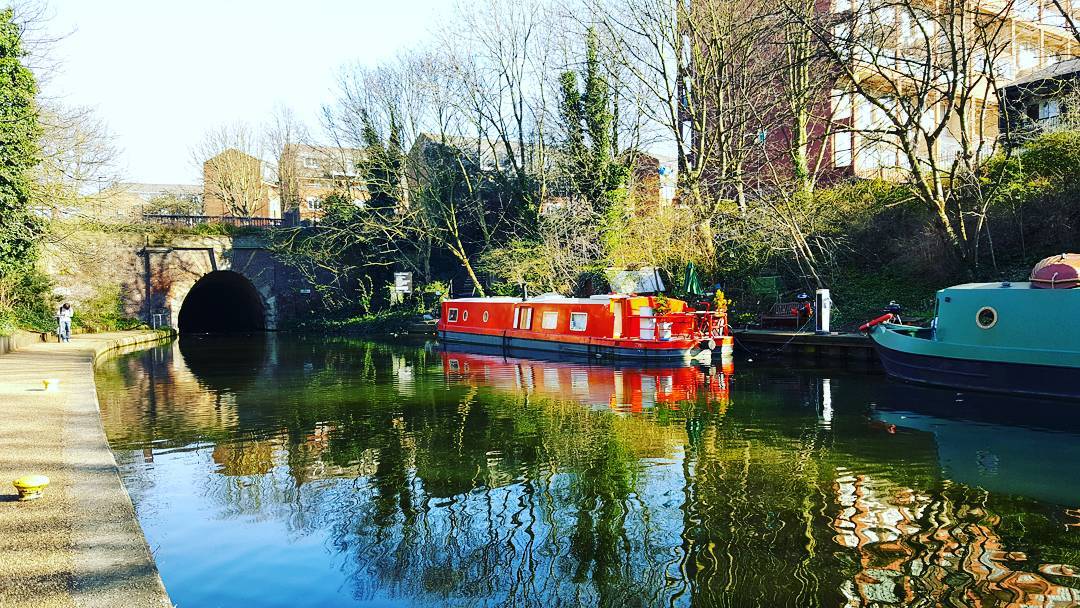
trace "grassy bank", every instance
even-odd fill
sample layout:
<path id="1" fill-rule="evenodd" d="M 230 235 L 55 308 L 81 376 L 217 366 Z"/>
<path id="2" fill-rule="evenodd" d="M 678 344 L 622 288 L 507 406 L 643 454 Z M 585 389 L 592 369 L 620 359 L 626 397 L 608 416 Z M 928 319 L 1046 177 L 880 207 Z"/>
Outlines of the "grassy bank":
<path id="1" fill-rule="evenodd" d="M 420 315 L 413 310 L 404 310 L 393 309 L 384 311 L 340 318 L 320 319 L 298 324 L 291 328 L 300 331 L 318 331 L 333 335 L 364 336 L 383 336 L 407 333 L 410 326 L 419 320 Z"/>

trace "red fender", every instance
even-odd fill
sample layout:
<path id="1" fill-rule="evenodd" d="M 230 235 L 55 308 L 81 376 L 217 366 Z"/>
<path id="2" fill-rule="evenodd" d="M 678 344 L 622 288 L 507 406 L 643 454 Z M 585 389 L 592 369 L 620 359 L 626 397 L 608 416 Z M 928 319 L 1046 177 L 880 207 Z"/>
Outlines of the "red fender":
<path id="1" fill-rule="evenodd" d="M 888 313 L 865 323 L 859 327 L 859 332 L 866 332 L 873 327 L 882 323 L 890 321 L 893 319 L 893 313 Z"/>

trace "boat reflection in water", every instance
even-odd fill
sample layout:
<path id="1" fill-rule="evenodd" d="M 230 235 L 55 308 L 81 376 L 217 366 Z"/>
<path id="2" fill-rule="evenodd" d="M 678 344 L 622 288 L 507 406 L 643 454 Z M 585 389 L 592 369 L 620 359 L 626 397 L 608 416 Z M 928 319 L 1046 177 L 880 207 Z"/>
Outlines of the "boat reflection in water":
<path id="1" fill-rule="evenodd" d="M 595 409 L 605 409 L 625 413 L 640 413 L 662 405 L 677 410 L 681 403 L 694 402 L 723 411 L 727 407 L 732 377 L 730 364 L 720 368 L 687 365 L 676 367 L 617 367 L 609 365 L 594 365 L 580 359 L 546 360 L 509 357 L 490 353 L 495 351 L 459 348 L 441 352 L 444 374 L 450 382 L 472 384 L 527 395 L 538 395 L 558 399 L 571 399 Z"/>
<path id="2" fill-rule="evenodd" d="M 877 408 L 875 417 L 881 422 L 929 433 L 934 436 L 943 475 L 952 480 L 997 493 L 1023 496 L 1060 505 L 1076 505 L 1080 500 L 1080 476 L 1075 468 L 1080 461 L 1080 417 L 1063 406 L 1062 402 L 957 391 L 896 383 Z"/>

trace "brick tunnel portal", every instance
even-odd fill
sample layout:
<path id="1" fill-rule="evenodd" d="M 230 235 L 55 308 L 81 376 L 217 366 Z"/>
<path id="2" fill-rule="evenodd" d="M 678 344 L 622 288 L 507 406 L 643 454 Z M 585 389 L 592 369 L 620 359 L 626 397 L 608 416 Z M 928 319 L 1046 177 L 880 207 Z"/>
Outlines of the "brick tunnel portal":
<path id="1" fill-rule="evenodd" d="M 260 331 L 266 329 L 266 311 L 259 293 L 250 280 L 241 274 L 233 271 L 213 271 L 200 278 L 192 287 L 184 299 L 178 316 L 178 329 L 180 333 L 219 333 Z"/>

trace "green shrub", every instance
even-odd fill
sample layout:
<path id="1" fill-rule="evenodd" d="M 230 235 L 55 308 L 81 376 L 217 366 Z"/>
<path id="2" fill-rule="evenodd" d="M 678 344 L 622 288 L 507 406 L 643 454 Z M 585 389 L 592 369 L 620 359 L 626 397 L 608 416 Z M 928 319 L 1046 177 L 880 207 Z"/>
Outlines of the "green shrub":
<path id="1" fill-rule="evenodd" d="M 51 294 L 51 282 L 46 275 L 28 264 L 25 269 L 0 277 L 0 334 L 9 335 L 19 328 L 35 331 L 48 331 L 55 328 L 55 299 Z"/>
<path id="2" fill-rule="evenodd" d="M 299 324 L 296 329 L 318 329 L 329 334 L 339 333 L 340 334 L 370 336 L 405 333 L 418 316 L 412 309 L 398 308 L 343 319 L 331 320 L 320 320 L 307 324 Z"/>
<path id="3" fill-rule="evenodd" d="M 97 332 L 133 329 L 145 326 L 141 321 L 128 317 L 125 313 L 120 295 L 120 290 L 118 286 L 111 286 L 98 289 L 94 296 L 79 304 L 75 309 L 73 320 L 74 326 L 88 332 Z"/>

